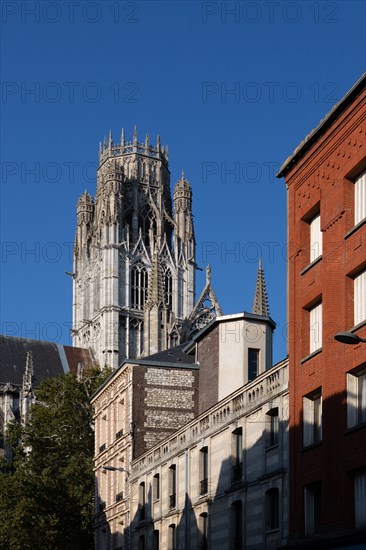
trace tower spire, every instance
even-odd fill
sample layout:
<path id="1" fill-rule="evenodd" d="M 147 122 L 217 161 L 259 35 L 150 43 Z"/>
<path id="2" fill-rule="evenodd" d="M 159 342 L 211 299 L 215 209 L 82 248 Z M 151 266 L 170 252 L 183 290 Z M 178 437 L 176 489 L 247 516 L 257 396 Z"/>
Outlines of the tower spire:
<path id="1" fill-rule="evenodd" d="M 256 286 L 252 312 L 259 315 L 269 316 L 269 309 L 268 300 L 265 281 L 264 275 L 264 271 L 262 265 L 262 259 L 260 259 L 259 264 L 257 276 Z"/>

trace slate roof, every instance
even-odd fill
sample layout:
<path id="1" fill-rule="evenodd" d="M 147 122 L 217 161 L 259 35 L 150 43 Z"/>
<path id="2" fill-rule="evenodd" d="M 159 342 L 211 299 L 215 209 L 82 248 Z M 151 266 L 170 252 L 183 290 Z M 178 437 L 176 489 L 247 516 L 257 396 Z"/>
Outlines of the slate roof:
<path id="1" fill-rule="evenodd" d="M 170 363 L 174 363 L 195 364 L 195 358 L 194 356 L 183 351 L 187 344 L 186 343 L 163 351 L 161 351 L 134 361 L 139 363 L 146 364 L 152 362 L 157 363 L 155 362 Z M 125 361 L 128 362 L 128 360 Z"/>
<path id="2" fill-rule="evenodd" d="M 77 369 L 78 363 L 82 363 L 85 369 L 93 365 L 93 359 L 89 350 L 60 345 L 53 342 L 35 340 L 3 335 L 0 335 L 0 384 L 10 383 L 16 386 L 21 386 L 24 371 L 26 363 L 27 352 L 32 351 L 34 369 L 33 386 L 38 387 L 42 379 L 62 374 L 69 371 L 76 373 Z"/>

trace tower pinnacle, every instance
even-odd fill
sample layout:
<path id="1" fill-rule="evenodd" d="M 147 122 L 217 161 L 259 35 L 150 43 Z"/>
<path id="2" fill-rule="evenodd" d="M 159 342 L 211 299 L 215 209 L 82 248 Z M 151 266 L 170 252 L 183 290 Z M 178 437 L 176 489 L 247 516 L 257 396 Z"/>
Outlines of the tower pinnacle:
<path id="1" fill-rule="evenodd" d="M 264 275 L 264 271 L 262 265 L 262 259 L 260 259 L 259 264 L 257 276 L 256 286 L 252 312 L 259 315 L 269 316 L 269 309 L 268 300 L 265 281 Z"/>

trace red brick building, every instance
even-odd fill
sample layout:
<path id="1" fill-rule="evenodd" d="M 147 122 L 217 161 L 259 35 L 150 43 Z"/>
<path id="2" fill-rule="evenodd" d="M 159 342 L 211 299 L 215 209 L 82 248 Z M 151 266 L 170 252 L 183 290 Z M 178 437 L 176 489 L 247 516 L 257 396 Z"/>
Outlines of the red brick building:
<path id="1" fill-rule="evenodd" d="M 288 194 L 288 329 L 290 369 L 290 535 L 289 546 L 307 548 L 350 548 L 366 540 L 366 343 L 348 345 L 335 341 L 334 336 L 337 332 L 350 331 L 362 338 L 366 338 L 366 155 L 365 130 L 366 109 L 365 100 L 366 74 L 364 75 L 297 148 L 293 154 L 283 165 L 278 175 L 285 178 Z"/>

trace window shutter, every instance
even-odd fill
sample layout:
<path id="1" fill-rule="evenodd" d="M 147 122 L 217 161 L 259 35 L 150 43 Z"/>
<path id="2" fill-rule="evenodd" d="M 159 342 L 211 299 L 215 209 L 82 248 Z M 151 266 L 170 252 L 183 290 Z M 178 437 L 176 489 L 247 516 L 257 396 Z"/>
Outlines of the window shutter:
<path id="1" fill-rule="evenodd" d="M 312 414 L 313 405 L 312 401 L 305 397 L 303 399 L 303 442 L 304 446 L 312 445 L 313 441 L 313 412 Z"/>
<path id="2" fill-rule="evenodd" d="M 360 323 L 366 319 L 366 270 L 354 278 L 354 324 L 356 325 Z"/>
<path id="3" fill-rule="evenodd" d="M 355 476 L 354 483 L 355 507 L 355 527 L 361 527 L 366 525 L 366 473 L 364 472 Z"/>
<path id="4" fill-rule="evenodd" d="M 347 428 L 351 428 L 357 424 L 357 377 L 353 376 L 354 375 L 348 373 L 347 376 Z"/>
<path id="5" fill-rule="evenodd" d="M 313 218 L 313 219 L 310 223 L 310 262 L 312 262 L 320 256 L 322 255 L 322 233 L 320 229 L 320 214 Z"/>
<path id="6" fill-rule="evenodd" d="M 321 303 L 310 310 L 310 353 L 311 353 L 322 347 L 322 305 Z"/>
<path id="7" fill-rule="evenodd" d="M 366 171 L 356 179 L 355 184 L 355 225 L 361 222 L 366 216 Z"/>

